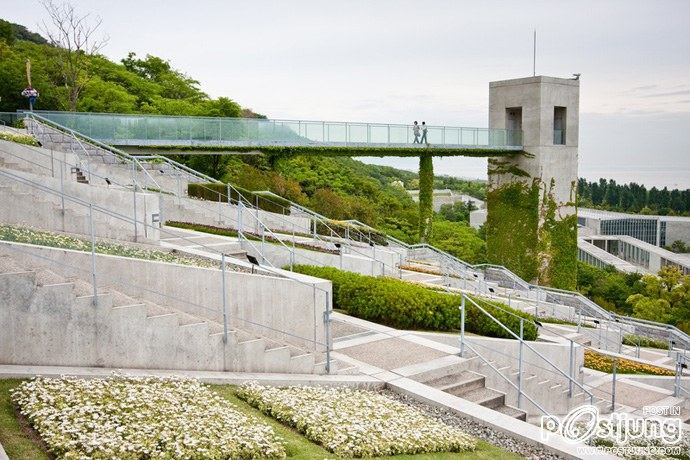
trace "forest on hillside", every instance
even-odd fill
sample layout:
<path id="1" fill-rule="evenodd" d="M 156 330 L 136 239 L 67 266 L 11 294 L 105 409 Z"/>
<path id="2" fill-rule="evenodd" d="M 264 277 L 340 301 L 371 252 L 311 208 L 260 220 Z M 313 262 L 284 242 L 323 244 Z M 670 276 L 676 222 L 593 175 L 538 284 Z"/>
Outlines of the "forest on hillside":
<path id="1" fill-rule="evenodd" d="M 582 178 L 578 182 L 579 205 L 583 207 L 589 207 L 613 211 L 645 214 L 690 216 L 690 189 L 683 190 L 653 187 L 648 189 L 643 185 L 635 183 L 619 184 L 613 180 L 601 179 L 597 182 L 590 182 Z"/>

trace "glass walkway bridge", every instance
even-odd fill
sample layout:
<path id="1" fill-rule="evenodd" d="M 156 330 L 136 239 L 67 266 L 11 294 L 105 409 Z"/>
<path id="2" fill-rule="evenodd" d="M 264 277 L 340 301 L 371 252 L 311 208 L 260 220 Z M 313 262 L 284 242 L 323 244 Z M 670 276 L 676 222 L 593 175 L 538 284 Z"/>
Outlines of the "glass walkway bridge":
<path id="1" fill-rule="evenodd" d="M 395 157 L 404 151 L 409 155 L 419 155 L 422 150 L 437 156 L 466 155 L 479 155 L 488 156 L 522 151 L 522 131 L 464 127 L 429 126 L 427 135 L 428 145 L 415 143 L 412 126 L 400 124 L 283 120 L 248 118 L 224 118 L 68 112 L 50 112 L 38 111 L 37 115 L 96 140 L 111 145 L 143 148 L 164 147 L 187 147 L 247 151 L 258 148 L 302 148 L 307 152 L 311 146 L 325 150 L 331 148 L 345 152 L 352 149 L 351 156 L 371 150 L 376 152 L 376 156 L 390 155 Z"/>

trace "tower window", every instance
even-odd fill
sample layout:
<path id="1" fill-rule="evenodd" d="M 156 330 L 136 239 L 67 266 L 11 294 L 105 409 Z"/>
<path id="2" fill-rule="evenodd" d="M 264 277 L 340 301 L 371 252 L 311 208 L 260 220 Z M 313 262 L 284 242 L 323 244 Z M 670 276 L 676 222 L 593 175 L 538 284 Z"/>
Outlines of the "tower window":
<path id="1" fill-rule="evenodd" d="M 567 111 L 566 107 L 562 107 L 556 106 L 554 109 L 554 124 L 553 145 L 566 145 L 566 119 Z"/>

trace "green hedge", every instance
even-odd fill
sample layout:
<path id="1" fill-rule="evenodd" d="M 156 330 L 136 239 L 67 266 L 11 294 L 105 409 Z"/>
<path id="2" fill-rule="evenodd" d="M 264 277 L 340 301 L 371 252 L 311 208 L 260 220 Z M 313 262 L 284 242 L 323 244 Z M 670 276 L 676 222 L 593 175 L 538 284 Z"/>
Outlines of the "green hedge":
<path id="1" fill-rule="evenodd" d="M 460 314 L 461 296 L 435 291 L 426 287 L 395 279 L 367 276 L 341 270 L 331 267 L 321 267 L 306 265 L 296 265 L 293 270 L 300 273 L 330 280 L 333 285 L 333 298 L 334 308 L 342 309 L 353 316 L 402 329 L 418 329 L 442 331 L 456 331 L 460 329 Z M 524 339 L 535 340 L 538 334 L 536 325 L 532 322 L 533 316 L 496 302 L 487 302 L 482 298 L 470 297 L 517 335 L 519 333 L 520 317 L 527 319 L 524 323 Z M 471 303 L 467 301 L 465 330 L 479 335 L 506 338 L 513 338 L 510 334 L 489 318 Z M 510 311 L 516 316 L 506 313 Z"/>
<path id="2" fill-rule="evenodd" d="M 273 197 L 268 198 L 260 194 L 255 193 L 240 187 L 234 186 L 230 190 L 230 202 L 237 203 L 240 194 L 253 205 L 265 211 L 288 215 L 290 214 L 290 201 L 281 198 Z M 228 188 L 226 184 L 210 183 L 188 183 L 188 196 L 199 198 L 211 201 L 228 201 Z"/>

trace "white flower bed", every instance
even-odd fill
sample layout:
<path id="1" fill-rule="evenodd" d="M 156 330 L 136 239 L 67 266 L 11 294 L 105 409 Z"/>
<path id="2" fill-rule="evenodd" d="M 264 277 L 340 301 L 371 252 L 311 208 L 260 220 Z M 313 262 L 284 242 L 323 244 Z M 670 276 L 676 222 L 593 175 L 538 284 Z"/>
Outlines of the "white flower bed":
<path id="1" fill-rule="evenodd" d="M 86 458 L 127 458 L 224 459 L 281 458 L 286 456 L 283 443 L 270 427 L 237 411 L 232 404 L 195 380 L 148 378 L 126 378 L 117 376 L 111 379 L 84 380 L 72 378 L 50 379 L 39 378 L 21 384 L 12 394 L 13 399 L 55 455 L 59 458 L 71 459 Z"/>
<path id="2" fill-rule="evenodd" d="M 350 457 L 361 457 L 439 452 L 457 452 L 475 449 L 476 443 L 475 439 L 461 431 L 430 418 L 419 410 L 375 392 L 347 388 L 303 387 L 274 388 L 251 384 L 241 388 L 238 396 L 263 412 L 295 428 L 309 439 L 320 444 L 335 454 Z"/>

